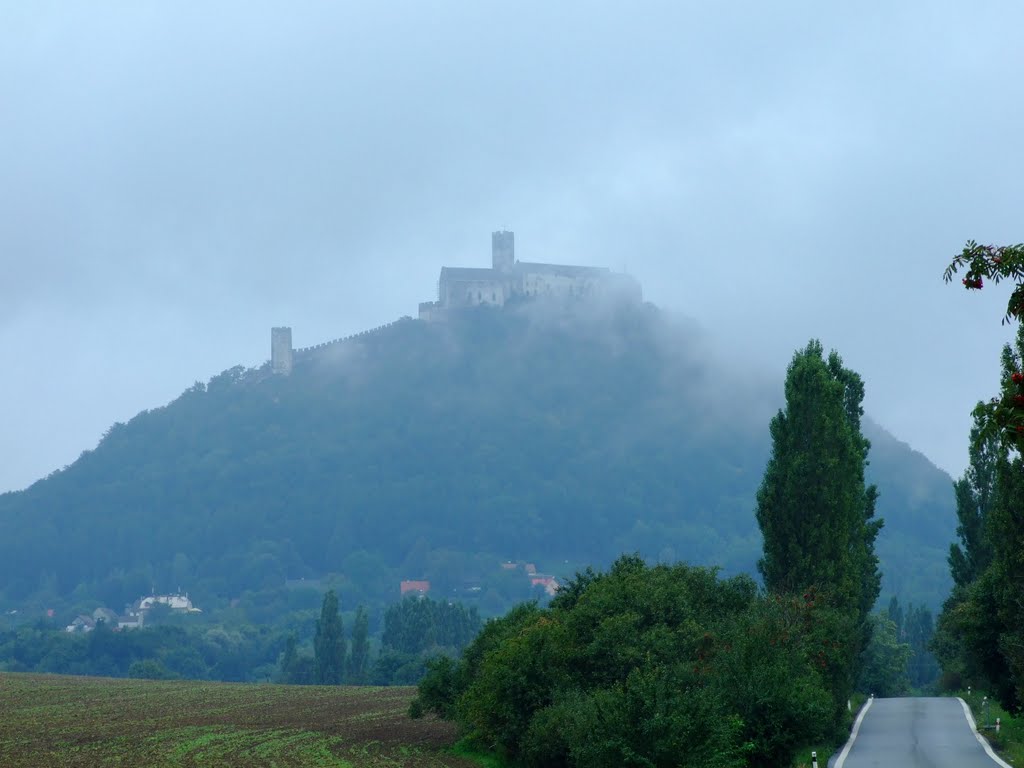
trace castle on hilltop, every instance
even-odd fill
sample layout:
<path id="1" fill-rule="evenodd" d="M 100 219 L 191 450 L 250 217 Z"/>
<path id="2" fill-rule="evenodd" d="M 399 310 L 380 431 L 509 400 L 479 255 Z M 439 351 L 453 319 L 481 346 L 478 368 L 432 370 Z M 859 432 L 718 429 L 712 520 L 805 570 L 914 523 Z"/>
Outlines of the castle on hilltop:
<path id="1" fill-rule="evenodd" d="M 604 268 L 521 262 L 515 260 L 513 231 L 492 232 L 492 267 L 486 268 L 442 267 L 439 280 L 437 301 L 419 303 L 419 318 L 423 321 L 443 321 L 450 311 L 481 306 L 502 306 L 516 298 L 588 299 L 603 298 L 634 303 L 642 302 L 642 287 L 633 277 Z M 318 354 L 328 347 L 378 334 L 401 322 L 413 322 L 409 316 L 377 328 L 301 349 L 293 349 L 291 327 L 272 327 L 270 373 L 289 376 L 296 361 Z"/>
<path id="2" fill-rule="evenodd" d="M 613 297 L 639 303 L 642 299 L 642 291 L 638 282 L 629 275 L 613 272 L 607 268 L 523 262 L 515 261 L 514 233 L 510 231 L 492 232 L 492 268 L 442 267 L 439 280 L 437 301 L 420 303 L 419 308 L 419 319 L 428 321 L 442 319 L 448 310 L 486 305 L 502 306 L 515 297 L 541 297 L 562 298 Z"/>

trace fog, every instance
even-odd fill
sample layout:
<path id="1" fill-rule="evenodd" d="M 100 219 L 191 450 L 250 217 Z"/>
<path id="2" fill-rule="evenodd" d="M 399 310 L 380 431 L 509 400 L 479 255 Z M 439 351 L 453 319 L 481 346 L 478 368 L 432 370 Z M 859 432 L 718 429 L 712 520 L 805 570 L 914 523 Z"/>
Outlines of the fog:
<path id="1" fill-rule="evenodd" d="M 866 380 L 866 410 L 875 420 L 954 475 L 963 470 L 972 404 L 996 392 L 999 350 L 1014 329 L 999 325 L 1009 288 L 970 293 L 941 282 L 941 271 L 966 240 L 1020 242 L 1024 52 L 1017 39 L 1024 8 L 1011 2 L 971 6 L 953 2 L 869 3 L 841 9 L 818 3 L 417 3 L 200 3 L 0 3 L 0 339 L 7 367 L 0 384 L 0 490 L 21 488 L 92 449 L 106 428 L 236 364 L 257 365 L 269 357 L 270 326 L 291 325 L 296 346 L 306 346 L 415 314 L 418 302 L 434 298 L 440 266 L 487 266 L 491 230 L 513 229 L 519 259 L 605 266 L 633 273 L 651 302 L 694 319 L 748 376 L 781 380 L 793 351 L 817 336 Z"/>

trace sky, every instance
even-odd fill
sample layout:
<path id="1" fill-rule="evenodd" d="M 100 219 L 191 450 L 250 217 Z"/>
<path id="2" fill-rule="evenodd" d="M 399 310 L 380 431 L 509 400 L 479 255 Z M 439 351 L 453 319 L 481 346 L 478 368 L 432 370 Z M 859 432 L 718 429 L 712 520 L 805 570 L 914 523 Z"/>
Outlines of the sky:
<path id="1" fill-rule="evenodd" d="M 697 321 L 743 372 L 781 381 L 793 352 L 815 336 L 865 378 L 867 414 L 954 476 L 966 466 L 970 409 L 997 391 L 999 350 L 1015 329 L 1000 325 L 1009 285 L 972 292 L 942 282 L 942 270 L 969 239 L 996 244 L 1022 242 L 1024 5 L 1012 2 L 627 2 L 258 2 L 0 2 L 0 344 L 6 369 L 0 377 L 0 491 L 22 488 L 91 450 L 111 424 L 170 401 L 188 387 L 235 365 L 256 366 L 268 358 L 271 326 L 290 325 L 296 346 L 308 346 L 417 313 L 417 302 L 434 299 L 440 266 L 489 266 L 491 230 L 514 229 L 518 259 L 625 269 L 641 281 L 648 301 Z"/>

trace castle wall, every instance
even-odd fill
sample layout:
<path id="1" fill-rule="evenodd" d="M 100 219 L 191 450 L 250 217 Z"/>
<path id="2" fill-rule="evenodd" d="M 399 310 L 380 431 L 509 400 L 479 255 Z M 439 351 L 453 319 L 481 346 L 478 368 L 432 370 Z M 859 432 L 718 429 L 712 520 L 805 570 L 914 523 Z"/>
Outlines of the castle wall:
<path id="1" fill-rule="evenodd" d="M 297 358 L 304 359 L 324 351 L 329 348 L 352 341 L 364 341 L 385 331 L 401 323 L 413 320 L 408 315 L 377 327 L 359 332 L 348 336 L 335 339 L 308 347 L 296 349 L 294 353 Z"/>
<path id="2" fill-rule="evenodd" d="M 506 281 L 498 279 L 473 279 L 469 280 L 455 279 L 447 279 L 442 282 L 440 304 L 451 307 L 466 307 L 486 305 L 503 306 L 507 299 Z"/>
<path id="3" fill-rule="evenodd" d="M 574 276 L 533 273 L 527 272 L 522 279 L 522 290 L 527 296 L 575 297 L 592 295 L 599 280 L 586 276 Z"/>
<path id="4" fill-rule="evenodd" d="M 418 315 L 419 319 L 428 322 L 436 322 L 444 319 L 444 306 L 439 302 L 420 302 L 418 310 Z"/>

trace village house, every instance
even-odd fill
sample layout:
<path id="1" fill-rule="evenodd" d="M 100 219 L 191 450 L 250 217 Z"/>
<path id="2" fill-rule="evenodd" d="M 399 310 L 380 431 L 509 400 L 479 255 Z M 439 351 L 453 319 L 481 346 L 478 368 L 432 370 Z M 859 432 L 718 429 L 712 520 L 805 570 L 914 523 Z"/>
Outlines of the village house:
<path id="1" fill-rule="evenodd" d="M 400 582 L 400 594 L 403 598 L 408 595 L 423 597 L 430 591 L 430 582 L 426 580 L 404 580 Z"/>

